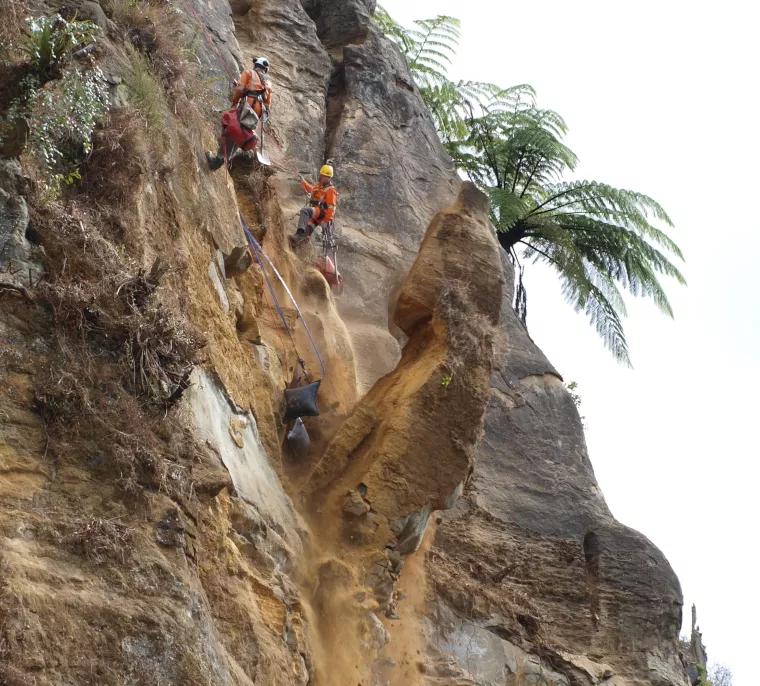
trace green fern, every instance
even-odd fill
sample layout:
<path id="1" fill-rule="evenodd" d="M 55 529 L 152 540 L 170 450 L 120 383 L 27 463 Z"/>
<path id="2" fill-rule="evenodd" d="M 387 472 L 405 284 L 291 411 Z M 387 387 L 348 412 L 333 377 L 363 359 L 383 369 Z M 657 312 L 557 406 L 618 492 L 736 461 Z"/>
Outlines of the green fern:
<path id="1" fill-rule="evenodd" d="M 673 226 L 665 210 L 654 200 L 638 192 L 620 189 L 595 181 L 562 181 L 563 175 L 575 167 L 578 158 L 562 141 L 566 129 L 563 120 L 554 111 L 538 109 L 528 90 L 524 90 L 511 108 L 485 108 L 480 116 L 469 119 L 470 135 L 460 146 L 457 164 L 491 197 L 491 218 L 502 246 L 518 261 L 521 255 L 530 261 L 546 263 L 558 273 L 566 299 L 577 309 L 585 313 L 607 346 L 619 361 L 631 364 L 622 321 L 626 314 L 622 292 L 651 299 L 666 315 L 673 316 L 672 308 L 660 281 L 661 277 L 670 277 L 683 284 L 685 279 L 671 260 L 684 258 L 676 244 L 658 225 Z"/>
<path id="2" fill-rule="evenodd" d="M 28 56 L 35 73 L 42 82 L 46 81 L 52 78 L 59 78 L 63 64 L 74 50 L 93 41 L 98 31 L 98 27 L 94 23 L 87 21 L 68 21 L 59 15 L 51 17 L 41 16 L 27 19 L 27 24 L 29 35 L 22 47 Z"/>
<path id="3" fill-rule="evenodd" d="M 468 97 L 476 98 L 483 84 L 464 82 L 454 83 L 449 80 L 447 73 L 459 42 L 461 25 L 458 19 L 443 14 L 431 19 L 417 20 L 412 28 L 407 29 L 396 22 L 382 7 L 378 7 L 374 16 L 376 22 L 381 29 L 398 47 L 405 59 L 422 97 L 432 114 L 443 143 L 466 136 L 465 111 L 465 101 Z"/>
<path id="4" fill-rule="evenodd" d="M 547 264 L 557 272 L 566 299 L 578 310 L 584 312 L 616 359 L 631 364 L 622 321 L 626 314 L 623 292 L 651 299 L 667 316 L 674 314 L 659 278 L 670 277 L 682 284 L 686 281 L 671 259 L 683 259 L 677 244 L 659 226 L 673 226 L 664 209 L 649 196 L 592 181 L 565 182 L 562 177 L 577 165 L 577 155 L 563 142 L 567 125 L 558 113 L 537 107 L 534 90 L 526 84 L 503 89 L 491 84 L 472 81 L 453 83 L 446 74 L 460 37 L 460 23 L 445 15 L 415 22 L 415 28 L 405 29 L 379 8 L 375 20 L 406 58 L 412 74 L 433 117 L 441 140 L 458 167 L 491 198 L 491 219 L 500 242 L 518 265 L 515 307 L 524 322 L 527 313 L 520 258 Z"/>

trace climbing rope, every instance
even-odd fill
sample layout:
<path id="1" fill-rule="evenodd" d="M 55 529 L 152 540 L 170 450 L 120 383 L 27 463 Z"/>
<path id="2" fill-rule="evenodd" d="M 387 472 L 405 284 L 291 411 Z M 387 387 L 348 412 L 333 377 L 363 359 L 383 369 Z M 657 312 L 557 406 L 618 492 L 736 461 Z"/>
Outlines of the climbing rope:
<path id="1" fill-rule="evenodd" d="M 299 352 L 290 326 L 277 298 L 274 288 L 265 268 L 265 262 L 276 277 L 291 301 L 308 337 L 310 344 L 319 363 L 323 379 L 326 375 L 326 368 L 315 340 L 305 320 L 298 304 L 284 279 L 264 251 L 262 247 L 254 237 L 243 217 L 239 215 L 242 227 L 251 250 L 261 270 L 275 309 L 287 332 L 301 368 L 306 373 L 305 362 Z M 207 45 L 217 57 L 220 64 L 231 82 L 235 83 L 238 75 L 231 73 L 221 52 L 210 36 L 205 23 L 192 5 L 192 0 L 185 3 L 189 13 L 200 27 Z M 267 129 L 278 146 L 282 146 L 277 130 L 270 124 L 267 117 Z M 261 138 L 263 147 L 264 129 L 265 123 L 262 116 L 261 123 Z M 289 172 L 283 165 L 273 165 L 283 171 Z M 225 148 L 225 159 L 228 154 Z"/>
<path id="2" fill-rule="evenodd" d="M 259 252 L 251 241 L 252 237 L 246 223 L 242 224 L 255 259 L 260 268 L 276 312 L 288 334 L 293 349 L 296 355 L 300 368 L 306 373 L 305 362 L 299 352 L 286 317 L 275 294 L 273 286 L 266 272 L 263 261 Z"/>
<path id="3" fill-rule="evenodd" d="M 261 269 L 276 311 L 288 333 L 301 365 L 305 372 L 305 365 L 297 349 L 290 326 L 277 298 L 272 284 L 263 263 L 266 263 L 281 285 L 292 303 L 304 329 L 320 366 L 322 377 L 326 376 L 326 369 L 322 358 L 315 340 L 307 324 L 299 306 L 287 284 L 275 266 L 263 250 L 261 246 L 252 234 L 245 220 L 240 215 L 240 220 L 247 240 L 255 258 Z"/>

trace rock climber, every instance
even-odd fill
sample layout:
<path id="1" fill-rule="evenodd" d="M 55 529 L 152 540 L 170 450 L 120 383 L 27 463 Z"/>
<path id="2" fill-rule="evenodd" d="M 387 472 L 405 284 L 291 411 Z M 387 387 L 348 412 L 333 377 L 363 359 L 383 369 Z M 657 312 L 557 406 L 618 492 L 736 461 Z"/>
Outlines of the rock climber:
<path id="1" fill-rule="evenodd" d="M 317 184 L 311 184 L 301 177 L 300 182 L 305 192 L 309 194 L 309 202 L 300 212 L 296 233 L 289 237 L 291 247 L 295 247 L 310 237 L 315 228 L 329 224 L 334 220 L 339 194 L 333 183 L 334 171 L 333 165 L 328 160 L 319 171 L 319 178 Z"/>
<path id="2" fill-rule="evenodd" d="M 220 137 L 218 150 L 215 155 L 207 151 L 206 155 L 209 167 L 212 171 L 220 168 L 230 157 L 236 147 L 248 152 L 255 149 L 258 138 L 255 131 L 261 119 L 268 120 L 272 94 L 272 90 L 268 74 L 270 61 L 265 57 L 257 57 L 253 63 L 253 68 L 243 72 L 235 86 L 231 99 L 233 107 L 222 115 L 222 132 Z"/>

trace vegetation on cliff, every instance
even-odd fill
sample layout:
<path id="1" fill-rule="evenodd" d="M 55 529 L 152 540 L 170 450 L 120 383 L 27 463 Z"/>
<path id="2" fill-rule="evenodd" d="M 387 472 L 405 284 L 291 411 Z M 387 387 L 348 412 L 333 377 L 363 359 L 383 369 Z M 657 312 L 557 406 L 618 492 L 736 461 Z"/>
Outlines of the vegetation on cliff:
<path id="1" fill-rule="evenodd" d="M 614 356 L 623 363 L 631 364 L 623 324 L 626 313 L 624 293 L 650 298 L 665 315 L 674 316 L 660 278 L 669 277 L 682 284 L 686 282 L 673 259 L 684 259 L 678 245 L 658 226 L 673 226 L 663 207 L 648 195 L 589 180 L 567 180 L 579 160 L 563 141 L 567 128 L 560 114 L 538 106 L 533 88 L 525 84 L 504 89 L 491 83 L 452 81 L 445 74 L 459 39 L 459 21 L 447 15 L 417 22 L 413 29 L 405 29 L 381 9 L 376 19 L 388 36 L 399 46 L 434 118 L 441 139 L 458 167 L 491 198 L 491 219 L 500 242 L 518 266 L 515 307 L 525 322 L 526 300 L 521 260 L 546 263 L 558 274 L 565 298 L 579 311 L 584 312 Z"/>

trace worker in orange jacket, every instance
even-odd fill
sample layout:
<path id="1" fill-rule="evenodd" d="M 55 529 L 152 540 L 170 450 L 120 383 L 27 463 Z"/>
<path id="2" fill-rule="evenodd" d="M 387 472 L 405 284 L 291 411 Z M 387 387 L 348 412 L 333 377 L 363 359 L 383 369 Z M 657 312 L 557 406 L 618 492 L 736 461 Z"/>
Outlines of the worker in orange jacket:
<path id="1" fill-rule="evenodd" d="M 301 209 L 297 229 L 295 235 L 289 237 L 291 247 L 295 247 L 302 242 L 310 237 L 316 227 L 331 223 L 334 219 L 339 195 L 337 190 L 333 184 L 334 169 L 329 161 L 320 168 L 318 184 L 311 184 L 301 177 L 300 182 L 305 192 L 309 194 L 309 200 L 308 205 Z"/>
<path id="2" fill-rule="evenodd" d="M 269 61 L 264 57 L 259 57 L 254 60 L 253 69 L 245 70 L 236 84 L 231 97 L 233 108 L 222 115 L 222 133 L 219 140 L 219 147 L 216 155 L 206 152 L 209 167 L 212 171 L 220 168 L 236 147 L 248 151 L 255 150 L 258 138 L 255 131 L 262 117 L 266 121 L 271 103 L 272 91 L 268 75 Z"/>

